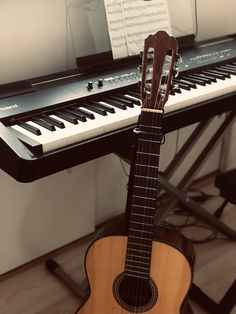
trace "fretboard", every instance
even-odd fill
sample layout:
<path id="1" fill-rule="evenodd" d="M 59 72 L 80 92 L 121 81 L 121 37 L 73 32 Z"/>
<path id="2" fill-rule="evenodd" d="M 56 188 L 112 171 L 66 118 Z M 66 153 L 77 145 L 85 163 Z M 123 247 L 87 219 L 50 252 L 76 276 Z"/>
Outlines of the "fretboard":
<path id="1" fill-rule="evenodd" d="M 125 274 L 129 276 L 143 278 L 149 278 L 153 237 L 155 210 L 156 212 L 157 183 L 160 147 L 162 138 L 162 132 L 161 123 L 163 113 L 146 112 L 142 111 L 139 120 L 139 124 L 136 130 L 137 137 L 136 150 L 136 155 L 132 170 L 132 178 L 129 179 L 131 183 L 129 187 L 131 196 L 129 206 L 130 210 L 129 225 L 128 242 L 126 255 Z"/>

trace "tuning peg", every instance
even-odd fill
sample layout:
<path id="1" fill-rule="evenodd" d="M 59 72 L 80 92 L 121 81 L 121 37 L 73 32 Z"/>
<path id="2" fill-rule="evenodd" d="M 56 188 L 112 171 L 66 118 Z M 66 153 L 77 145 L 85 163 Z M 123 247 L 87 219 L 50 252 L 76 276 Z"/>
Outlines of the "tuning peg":
<path id="1" fill-rule="evenodd" d="M 176 62 L 182 63 L 182 57 L 178 54 L 176 54 Z"/>
<path id="2" fill-rule="evenodd" d="M 142 73 L 142 65 L 139 65 L 138 68 L 139 72 Z"/>
<path id="3" fill-rule="evenodd" d="M 175 66 L 174 70 L 173 71 L 173 76 L 176 77 L 179 75 L 179 67 Z"/>
<path id="4" fill-rule="evenodd" d="M 151 91 L 152 84 L 150 83 L 146 83 L 145 86 L 145 90 L 147 91 Z"/>

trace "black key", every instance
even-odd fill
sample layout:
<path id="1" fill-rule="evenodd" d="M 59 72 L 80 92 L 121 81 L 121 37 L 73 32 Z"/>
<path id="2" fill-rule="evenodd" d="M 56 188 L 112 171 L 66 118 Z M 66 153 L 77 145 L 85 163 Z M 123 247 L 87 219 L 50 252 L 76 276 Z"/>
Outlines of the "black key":
<path id="1" fill-rule="evenodd" d="M 105 98 L 104 100 L 103 98 L 103 101 L 109 104 L 111 104 L 111 105 L 123 110 L 127 110 L 127 106 L 126 108 L 125 104 L 113 101 L 110 99 Z"/>
<path id="2" fill-rule="evenodd" d="M 91 120 L 95 119 L 95 118 L 94 114 L 87 111 L 82 108 L 78 107 L 80 108 L 74 107 L 73 106 L 73 110 L 75 110 L 79 113 L 83 114 L 86 118 L 93 119 Z"/>
<path id="3" fill-rule="evenodd" d="M 116 98 L 118 97 L 112 96 L 111 96 L 109 100 L 113 102 L 117 103 L 121 105 L 123 105 L 127 107 L 133 108 L 134 106 L 133 102 L 131 101 L 126 103 L 121 99 Z"/>
<path id="4" fill-rule="evenodd" d="M 68 113 L 66 113 L 62 111 L 58 111 L 54 113 L 56 114 L 55 115 L 64 120 L 70 123 L 74 124 L 78 124 L 78 122 L 76 118 L 70 114 Z"/>
<path id="5" fill-rule="evenodd" d="M 234 68 L 235 70 L 236 68 L 236 64 L 230 64 L 230 66 Z"/>
<path id="6" fill-rule="evenodd" d="M 91 111 L 95 112 L 101 115 L 106 116 L 107 114 L 106 110 L 99 108 L 97 106 L 89 104 L 84 104 L 84 106 L 85 108 L 90 110 Z"/>
<path id="7" fill-rule="evenodd" d="M 130 108 L 134 107 L 134 106 L 133 102 L 129 99 L 126 98 L 122 95 L 115 95 L 110 97 L 113 98 L 111 99 L 117 100 L 122 103 L 123 103 L 129 107 L 132 107 Z"/>
<path id="8" fill-rule="evenodd" d="M 232 74 L 235 75 L 236 73 L 236 71 L 232 70 L 222 67 L 216 67 L 216 70 L 222 73 Z"/>
<path id="9" fill-rule="evenodd" d="M 74 110 L 70 108 L 67 108 L 62 111 L 70 114 L 74 116 L 75 116 L 75 118 L 83 122 L 86 122 L 87 121 L 85 116 L 80 114 Z"/>
<path id="10" fill-rule="evenodd" d="M 132 91 L 130 91 L 126 94 L 128 94 L 139 99 L 140 99 L 140 91 L 139 93 Z"/>
<path id="11" fill-rule="evenodd" d="M 55 131 L 56 130 L 54 125 L 52 123 L 48 122 L 45 120 L 41 118 L 35 118 L 31 120 L 33 121 L 33 122 L 51 131 Z"/>
<path id="12" fill-rule="evenodd" d="M 100 102 L 92 101 L 92 105 L 93 104 L 99 108 L 103 109 L 110 113 L 115 113 L 115 109 L 114 108 L 110 106 L 105 104 L 101 104 Z"/>
<path id="13" fill-rule="evenodd" d="M 45 120 L 49 122 L 50 123 L 55 124 L 53 125 L 59 128 L 65 128 L 65 127 L 64 123 L 52 117 L 48 116 L 47 117 L 44 113 L 42 116 L 44 119 Z"/>
<path id="14" fill-rule="evenodd" d="M 209 74 L 213 76 L 218 79 L 225 80 L 225 79 L 227 76 L 223 73 L 219 72 L 215 70 L 209 70 L 211 69 L 203 71 L 203 73 Z"/>
<path id="15" fill-rule="evenodd" d="M 208 72 L 208 74 L 201 72 L 203 73 L 198 74 L 202 77 L 204 77 L 209 79 L 210 80 L 212 81 L 210 82 L 217 82 L 216 76 L 215 78 L 214 76 L 209 74 Z"/>
<path id="16" fill-rule="evenodd" d="M 183 92 L 181 90 L 179 86 L 180 85 L 176 85 L 175 87 L 175 84 L 171 90 L 171 95 L 175 95 L 177 92 L 179 94 Z"/>
<path id="17" fill-rule="evenodd" d="M 227 66 L 221 66 L 220 69 L 224 69 L 222 70 L 233 75 L 236 75 L 236 69 L 231 68 L 233 67 Z"/>
<path id="18" fill-rule="evenodd" d="M 37 128 L 31 125 L 26 122 L 27 123 L 20 121 L 19 120 L 18 125 L 21 127 L 38 136 L 41 135 L 41 131 Z"/>
<path id="19" fill-rule="evenodd" d="M 178 79 L 174 79 L 174 81 L 177 81 L 181 83 L 182 84 L 188 85 L 191 89 L 192 88 L 196 89 L 197 87 L 198 86 L 194 83 L 189 81 L 184 80 L 186 79 L 180 78 L 176 78 Z"/>
<path id="20" fill-rule="evenodd" d="M 186 76 L 185 79 L 187 81 L 189 81 L 198 85 L 205 86 L 206 85 L 206 81 L 205 83 L 204 81 L 199 79 L 193 78 L 190 76 Z"/>
<path id="21" fill-rule="evenodd" d="M 227 64 L 223 66 L 228 67 L 232 69 L 236 70 L 236 65 L 232 64 Z"/>
<path id="22" fill-rule="evenodd" d="M 141 105 L 141 101 L 140 100 L 139 101 L 140 97 L 137 99 L 132 99 L 131 102 L 136 105 L 140 106 Z M 128 94 L 124 94 L 123 97 L 129 100 L 130 100 L 129 95 L 128 97 L 129 92 L 126 93 Z"/>
<path id="23" fill-rule="evenodd" d="M 191 89 L 190 85 L 186 83 L 183 83 L 182 80 L 175 80 L 177 79 L 173 80 L 173 82 L 178 84 L 179 88 L 183 88 L 182 89 L 190 91 Z"/>
<path id="24" fill-rule="evenodd" d="M 211 84 L 212 82 L 213 81 L 209 78 L 205 77 L 205 76 L 198 73 L 196 74 L 192 74 L 188 76 L 202 80 L 208 84 Z"/>

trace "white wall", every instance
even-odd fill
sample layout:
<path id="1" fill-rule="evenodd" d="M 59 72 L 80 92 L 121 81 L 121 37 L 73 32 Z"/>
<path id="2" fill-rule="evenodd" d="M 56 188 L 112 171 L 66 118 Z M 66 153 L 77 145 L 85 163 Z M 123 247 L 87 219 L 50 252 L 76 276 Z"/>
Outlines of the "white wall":
<path id="1" fill-rule="evenodd" d="M 74 240 L 94 230 L 94 225 L 123 212 L 125 208 L 126 196 L 126 184 L 128 180 L 117 157 L 113 155 L 109 155 L 88 163 L 75 167 L 69 171 L 64 171 L 29 184 L 18 183 L 0 170 L 0 274 L 16 267 L 26 262 Z M 84 34 L 84 29 L 71 29 L 82 20 L 75 18 L 80 11 L 78 3 L 86 3 L 81 0 L 0 0 L 0 83 L 8 82 L 60 71 L 75 66 L 75 56 L 83 41 L 87 42 L 85 36 L 81 38 L 81 42 L 77 40 Z M 167 136 L 166 143 L 162 148 L 161 161 L 161 168 L 164 169 L 173 157 L 175 153 L 177 133 L 173 132 Z M 211 158 L 200 174 L 208 173 L 218 168 L 219 161 L 219 150 Z M 228 167 L 235 166 L 235 146 L 233 141 L 236 133 L 235 127 L 228 159 Z M 180 145 L 189 133 L 190 128 L 180 130 Z M 181 177 L 182 173 L 178 173 L 172 181 L 177 182 Z M 205 136 L 205 142 L 210 133 L 214 132 L 214 125 Z M 68 22 L 67 7 L 69 7 L 70 23 Z M 188 165 L 192 162 L 190 158 Z"/>
<path id="2" fill-rule="evenodd" d="M 65 69 L 66 65 L 66 27 L 65 0 L 17 0 L 0 0 L 0 43 L 1 47 L 0 58 L 0 82 L 12 81 L 35 76 L 46 74 Z"/>

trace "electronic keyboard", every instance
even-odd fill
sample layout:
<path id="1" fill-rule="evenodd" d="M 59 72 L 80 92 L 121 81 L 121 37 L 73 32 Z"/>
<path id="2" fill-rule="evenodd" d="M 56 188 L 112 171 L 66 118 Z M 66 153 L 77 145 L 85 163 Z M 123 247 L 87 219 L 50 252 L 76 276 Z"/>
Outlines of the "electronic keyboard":
<path id="1" fill-rule="evenodd" d="M 132 142 L 132 131 L 136 124 L 140 111 L 140 100 L 138 83 L 140 78 L 140 73 L 137 62 L 131 64 L 107 69 L 94 73 L 82 74 L 77 71 L 60 73 L 61 74 L 2 85 L 0 89 L 0 121 L 1 150 L 0 165 L 2 169 L 18 181 L 29 182 L 73 166 L 130 146 Z M 165 133 L 224 112 L 235 110 L 236 90 L 236 42 L 234 38 L 228 38 L 217 41 L 201 44 L 181 51 L 182 60 L 178 61 L 179 75 L 174 80 L 174 87 L 165 108 L 164 123 Z"/>

